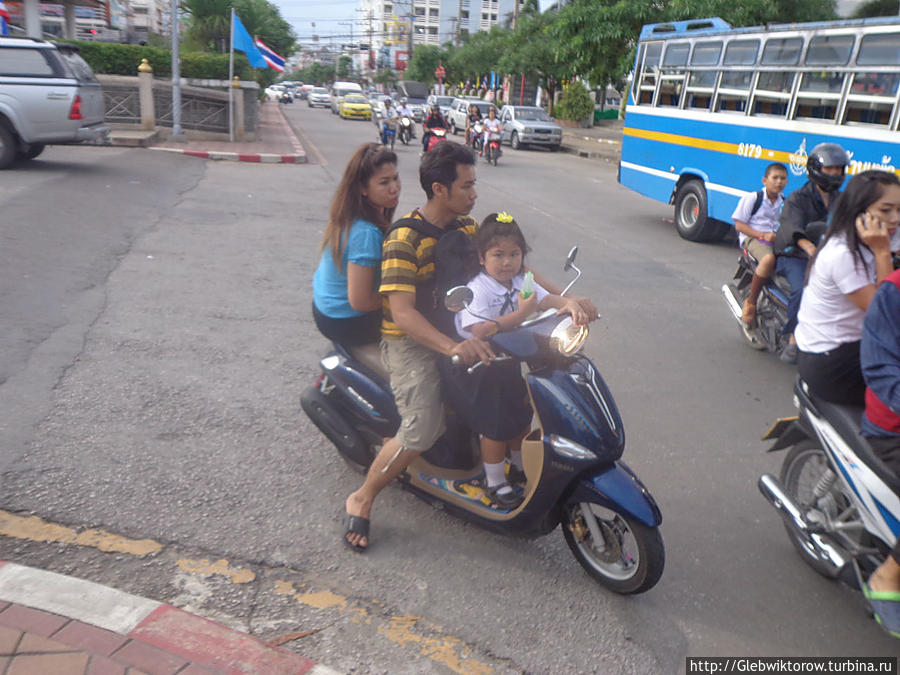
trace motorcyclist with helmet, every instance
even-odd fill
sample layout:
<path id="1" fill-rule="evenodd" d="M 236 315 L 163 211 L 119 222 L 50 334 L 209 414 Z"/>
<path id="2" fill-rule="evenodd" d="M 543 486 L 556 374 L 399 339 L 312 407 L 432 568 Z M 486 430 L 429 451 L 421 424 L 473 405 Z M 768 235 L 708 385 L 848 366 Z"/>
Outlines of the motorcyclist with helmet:
<path id="1" fill-rule="evenodd" d="M 399 118 L 408 117 L 410 121 L 414 120 L 414 115 L 413 111 L 409 105 L 406 97 L 402 97 L 396 111 Z M 411 123 L 410 127 L 411 133 L 411 137 L 415 139 L 415 125 Z"/>
<path id="2" fill-rule="evenodd" d="M 818 242 L 825 229 L 825 223 L 837 200 L 838 192 L 844 181 L 846 169 L 850 162 L 849 154 L 839 144 L 827 142 L 816 145 L 808 155 L 807 162 L 808 182 L 788 196 L 783 206 L 773 248 L 776 255 L 776 273 L 786 278 L 791 288 L 787 311 L 788 317 L 783 331 L 791 336 L 789 342 L 780 355 L 781 360 L 791 363 L 796 363 L 797 347 L 793 336 L 803 290 L 806 268 L 810 257 L 815 253 Z"/>
<path id="3" fill-rule="evenodd" d="M 432 135 L 431 130 L 438 128 L 449 130 L 450 126 L 442 114 L 438 104 L 435 103 L 431 106 L 429 114 L 423 122 L 424 133 L 423 134 L 423 153 L 427 151 L 429 140 Z"/>

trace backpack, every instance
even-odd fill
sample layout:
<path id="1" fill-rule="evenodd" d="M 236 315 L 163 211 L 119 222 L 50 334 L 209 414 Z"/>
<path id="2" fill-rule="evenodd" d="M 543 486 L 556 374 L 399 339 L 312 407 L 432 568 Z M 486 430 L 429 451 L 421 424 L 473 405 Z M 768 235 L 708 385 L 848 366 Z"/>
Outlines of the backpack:
<path id="1" fill-rule="evenodd" d="M 764 189 L 760 189 L 762 190 L 757 191 L 754 205 L 751 212 L 750 217 L 751 218 L 757 213 L 762 204 L 764 196 Z"/>
<path id="2" fill-rule="evenodd" d="M 415 307 L 437 330 L 454 339 L 458 339 L 455 327 L 454 314 L 444 307 L 444 296 L 453 287 L 467 284 L 480 271 L 480 262 L 477 250 L 470 236 L 458 227 L 442 229 L 420 218 L 404 218 L 393 224 L 385 235 L 385 240 L 392 231 L 404 227 L 417 231 L 420 235 L 437 239 L 433 252 L 434 274 L 429 282 L 417 285 Z"/>

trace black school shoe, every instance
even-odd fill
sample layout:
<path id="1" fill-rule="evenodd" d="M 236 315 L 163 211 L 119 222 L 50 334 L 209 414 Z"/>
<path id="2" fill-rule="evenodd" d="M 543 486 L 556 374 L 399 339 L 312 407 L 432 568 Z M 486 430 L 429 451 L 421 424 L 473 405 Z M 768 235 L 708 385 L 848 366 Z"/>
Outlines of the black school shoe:
<path id="1" fill-rule="evenodd" d="M 523 470 L 512 464 L 508 464 L 507 479 L 510 484 L 524 486 L 527 482 L 527 478 Z"/>
<path id="2" fill-rule="evenodd" d="M 503 510 L 512 510 L 519 506 L 523 500 L 523 496 L 509 482 L 505 481 L 496 486 L 484 488 L 485 493 L 491 503 L 492 507 Z M 511 490 L 502 493 L 498 492 L 505 487 Z"/>

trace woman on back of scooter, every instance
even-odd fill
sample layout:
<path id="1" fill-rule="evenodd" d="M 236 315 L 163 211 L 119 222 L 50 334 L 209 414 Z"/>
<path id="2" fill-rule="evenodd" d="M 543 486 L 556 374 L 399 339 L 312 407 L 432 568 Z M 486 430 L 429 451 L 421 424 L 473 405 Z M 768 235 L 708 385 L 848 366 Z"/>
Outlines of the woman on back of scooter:
<path id="1" fill-rule="evenodd" d="M 813 393 L 829 402 L 863 406 L 865 386 L 860 366 L 859 354 L 864 316 L 877 287 L 892 271 L 890 237 L 900 223 L 900 181 L 895 174 L 879 171 L 867 171 L 854 176 L 838 200 L 823 242 L 810 261 L 795 332 L 798 348 L 798 371 Z"/>
<path id="2" fill-rule="evenodd" d="M 486 493 L 494 507 L 512 510 L 521 503 L 522 497 L 512 484 L 524 482 L 521 447 L 531 425 L 532 409 L 519 362 L 497 362 L 468 375 L 465 369 L 443 369 L 445 392 L 452 406 L 481 437 L 481 451 L 486 481 Z M 456 330 L 463 339 L 474 337 L 485 340 L 498 331 L 513 330 L 537 310 L 556 308 L 562 313 L 570 313 L 577 326 L 588 323 L 589 317 L 576 300 L 550 294 L 537 283 L 529 291 L 525 278 L 524 258 L 529 249 L 520 228 L 510 214 L 490 214 L 481 224 L 474 238 L 483 270 L 467 284 L 473 294 L 473 303 L 456 315 Z M 511 465 L 508 479 L 505 464 L 507 450 L 510 454 Z"/>
<path id="3" fill-rule="evenodd" d="M 383 239 L 399 200 L 401 186 L 395 153 L 374 142 L 359 147 L 351 158 L 332 201 L 329 220 L 322 240 L 320 261 L 313 278 L 313 315 L 317 327 L 324 336 L 347 347 L 379 342 L 382 316 L 382 300 L 378 292 Z"/>

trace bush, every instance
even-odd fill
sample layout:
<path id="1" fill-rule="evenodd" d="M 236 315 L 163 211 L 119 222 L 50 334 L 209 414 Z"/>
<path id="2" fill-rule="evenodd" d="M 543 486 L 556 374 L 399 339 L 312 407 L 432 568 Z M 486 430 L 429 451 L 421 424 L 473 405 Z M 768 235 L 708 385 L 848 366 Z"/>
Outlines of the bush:
<path id="1" fill-rule="evenodd" d="M 81 55 L 96 73 L 116 75 L 137 75 L 138 67 L 145 57 L 153 70 L 153 76 L 161 78 L 171 77 L 171 50 L 138 45 L 85 41 L 72 41 L 78 48 Z M 181 52 L 181 76 L 187 78 L 228 80 L 228 55 L 202 52 Z M 242 80 L 257 80 L 256 74 L 243 54 L 235 54 L 235 74 Z"/>
<path id="2" fill-rule="evenodd" d="M 592 118 L 594 109 L 594 105 L 589 93 L 582 83 L 576 80 L 565 87 L 561 98 L 554 110 L 556 117 L 566 120 L 577 121 L 587 118 Z"/>

